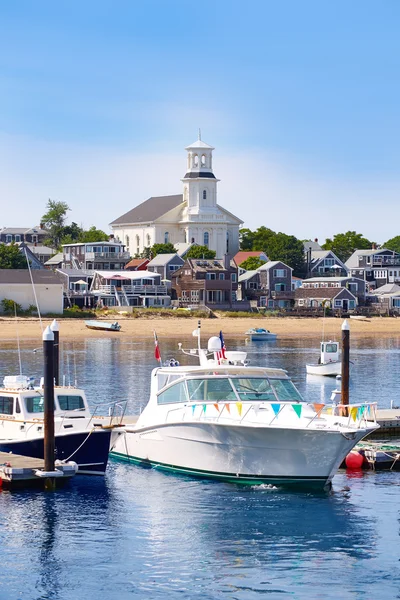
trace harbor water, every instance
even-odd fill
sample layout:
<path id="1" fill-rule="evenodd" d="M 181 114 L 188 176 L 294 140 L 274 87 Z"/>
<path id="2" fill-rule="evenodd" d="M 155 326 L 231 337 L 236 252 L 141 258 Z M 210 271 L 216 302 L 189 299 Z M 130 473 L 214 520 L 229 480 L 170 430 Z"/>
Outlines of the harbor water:
<path id="1" fill-rule="evenodd" d="M 400 472 L 339 472 L 334 479 L 332 493 L 291 492 L 271 486 L 244 487 L 168 474 L 111 461 L 105 478 L 76 477 L 62 490 L 52 493 L 26 491 L 0 492 L 0 545 L 1 549 L 0 600 L 35 599 L 67 600 L 100 598 L 115 599 L 225 599 L 246 600 L 271 598 L 363 600 L 373 598 L 389 600 L 400 598 L 399 526 Z M 106 338 L 62 342 L 62 368 L 67 384 L 77 382 L 85 391 L 92 406 L 107 401 L 128 400 L 128 414 L 137 414 L 148 400 L 150 370 L 155 366 L 153 341 L 117 339 L 106 334 Z M 377 401 L 380 408 L 400 404 L 399 339 L 371 337 L 352 341 L 350 401 Z M 305 376 L 305 363 L 317 361 L 320 339 L 294 339 L 249 343 L 226 336 L 228 349 L 245 349 L 252 364 L 286 368 L 304 397 L 311 402 L 328 401 L 336 380 Z M 40 376 L 44 357 L 33 343 L 21 342 L 21 357 L 24 374 Z M 15 344 L 5 342 L 0 350 L 0 378 L 20 372 Z M 186 364 L 191 358 L 177 354 L 177 340 L 159 340 L 163 359 L 175 358 Z"/>

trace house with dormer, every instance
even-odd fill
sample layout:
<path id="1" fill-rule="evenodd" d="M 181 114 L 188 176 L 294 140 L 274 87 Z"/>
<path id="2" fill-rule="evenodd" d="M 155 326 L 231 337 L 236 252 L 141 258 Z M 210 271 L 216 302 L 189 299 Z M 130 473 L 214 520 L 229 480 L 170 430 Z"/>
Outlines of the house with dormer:
<path id="1" fill-rule="evenodd" d="M 307 271 L 308 277 L 324 276 L 328 275 L 338 277 L 347 276 L 348 270 L 345 264 L 337 257 L 333 251 L 320 249 L 311 249 L 308 253 L 309 259 L 307 265 Z"/>
<path id="2" fill-rule="evenodd" d="M 142 254 L 145 249 L 159 243 L 194 244 L 204 245 L 216 252 L 216 258 L 223 258 L 225 254 L 235 255 L 239 249 L 239 229 L 243 221 L 218 204 L 217 195 L 218 180 L 213 172 L 213 147 L 202 141 L 200 137 L 197 141 L 186 148 L 187 156 L 187 166 L 185 175 L 181 180 L 183 187 L 182 194 L 152 197 L 133 208 L 113 221 L 110 225 L 114 234 L 125 246 L 127 251 L 133 256 Z"/>
<path id="3" fill-rule="evenodd" d="M 283 308 L 287 309 L 292 307 L 294 303 L 294 292 L 292 288 L 292 273 L 293 269 L 281 261 L 268 261 L 256 270 L 252 271 L 247 271 L 239 275 L 238 298 L 240 300 L 256 301 L 258 307 L 277 308 Z"/>
<path id="4" fill-rule="evenodd" d="M 346 266 L 353 277 L 357 277 L 365 280 L 370 290 L 376 289 L 389 283 L 400 283 L 400 253 L 390 250 L 384 248 L 380 249 L 374 247 L 370 249 L 355 250 L 346 262 Z"/>

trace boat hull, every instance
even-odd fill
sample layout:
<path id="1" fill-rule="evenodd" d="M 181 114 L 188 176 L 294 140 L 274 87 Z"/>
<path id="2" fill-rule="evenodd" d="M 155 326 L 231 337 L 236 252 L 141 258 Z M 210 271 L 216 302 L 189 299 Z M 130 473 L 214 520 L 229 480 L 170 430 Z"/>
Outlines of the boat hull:
<path id="1" fill-rule="evenodd" d="M 270 483 L 274 484 L 304 486 L 322 489 L 330 484 L 331 480 L 345 457 L 359 440 L 367 433 L 365 430 L 357 431 L 346 437 L 337 431 L 328 431 L 271 427 L 259 427 L 231 426 L 202 423 L 165 424 L 157 428 L 137 430 L 127 428 L 120 435 L 111 451 L 112 457 L 141 465 L 174 472 L 244 484 Z"/>
<path id="2" fill-rule="evenodd" d="M 342 362 L 338 361 L 331 362 L 322 364 L 306 364 L 306 370 L 307 374 L 315 375 L 328 376 L 336 376 L 341 374 L 341 363 Z"/>
<path id="3" fill-rule="evenodd" d="M 277 338 L 277 334 L 273 334 L 269 333 L 263 334 L 250 334 L 251 340 L 254 341 L 275 341 Z"/>
<path id="4" fill-rule="evenodd" d="M 78 464 L 78 473 L 82 474 L 99 475 L 104 475 L 107 465 L 112 429 L 96 429 L 92 431 L 83 431 L 60 435 L 55 435 L 55 456 L 56 460 L 72 460 Z M 0 440 L 0 452 L 10 452 L 24 456 L 29 456 L 35 458 L 44 458 L 44 443 L 43 437 L 38 438 L 18 440 Z"/>

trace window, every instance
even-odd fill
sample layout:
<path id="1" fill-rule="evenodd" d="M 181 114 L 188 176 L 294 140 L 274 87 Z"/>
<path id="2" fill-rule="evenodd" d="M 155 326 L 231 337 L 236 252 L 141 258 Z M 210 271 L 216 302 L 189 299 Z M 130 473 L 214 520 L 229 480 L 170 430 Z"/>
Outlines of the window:
<path id="1" fill-rule="evenodd" d="M 15 237 L 15 242 L 20 242 L 21 240 L 21 236 L 16 234 Z"/>
<path id="2" fill-rule="evenodd" d="M 136 253 L 139 254 L 140 250 L 140 240 L 139 235 L 136 235 Z"/>
<path id="3" fill-rule="evenodd" d="M 325 266 L 333 266 L 334 264 L 334 259 L 332 258 L 327 258 L 324 260 Z"/>
<path id="4" fill-rule="evenodd" d="M 342 307 L 342 300 L 339 299 L 335 299 L 334 303 L 335 307 L 335 308 L 339 308 Z"/>
<path id="5" fill-rule="evenodd" d="M 169 265 L 168 267 L 169 271 L 175 271 L 179 269 L 181 267 L 178 265 Z"/>
<path id="6" fill-rule="evenodd" d="M 354 309 L 355 307 L 355 301 L 353 300 L 349 300 L 348 307 L 349 305 L 349 309 Z"/>
<path id="7" fill-rule="evenodd" d="M 237 399 L 231 384 L 226 378 L 214 378 L 213 379 L 199 380 L 188 380 L 187 383 L 189 395 L 189 401 L 197 402 L 212 401 L 234 401 Z"/>
<path id="8" fill-rule="evenodd" d="M 268 301 L 268 308 L 274 308 L 275 304 L 274 300 L 270 299 Z"/>
<path id="9" fill-rule="evenodd" d="M 7 233 L 6 238 L 6 243 L 11 243 L 12 241 L 12 235 L 8 235 Z"/>
<path id="10" fill-rule="evenodd" d="M 198 303 L 199 301 L 199 290 L 191 290 L 191 302 L 194 303 Z"/>
<path id="11" fill-rule="evenodd" d="M 209 280 L 215 280 L 216 278 L 216 274 L 214 273 L 206 273 L 206 279 Z"/>
<path id="12" fill-rule="evenodd" d="M 38 241 L 38 236 L 36 235 L 32 235 L 32 241 L 33 243 L 37 243 Z"/>
<path id="13" fill-rule="evenodd" d="M 13 413 L 13 408 L 14 398 L 12 397 L 0 396 L 0 413 L 3 414 L 12 415 Z"/>
<path id="14" fill-rule="evenodd" d="M 207 198 L 207 191 L 205 190 L 203 190 L 203 200 L 206 200 Z"/>
<path id="15" fill-rule="evenodd" d="M 223 273 L 219 273 L 219 280 L 224 280 L 225 278 L 225 274 Z"/>
<path id="16" fill-rule="evenodd" d="M 236 273 L 232 273 L 231 275 L 231 279 L 234 284 L 237 280 L 237 276 Z"/>
<path id="17" fill-rule="evenodd" d="M 165 232 L 164 235 L 164 243 L 167 244 L 169 243 L 169 232 Z"/>
<path id="18" fill-rule="evenodd" d="M 85 409 L 83 398 L 81 396 L 73 395 L 57 395 L 59 405 L 61 410 L 66 410 L 66 411 L 70 410 L 72 411 Z"/>
<path id="19" fill-rule="evenodd" d="M 286 277 L 287 273 L 287 269 L 274 269 L 274 277 Z"/>
<path id="20" fill-rule="evenodd" d="M 261 296 L 259 302 L 260 307 L 265 307 L 267 303 L 267 297 L 265 296 Z"/>
<path id="21" fill-rule="evenodd" d="M 208 290 L 207 293 L 208 302 L 211 303 L 218 303 L 222 301 L 222 292 L 219 290 Z"/>
<path id="22" fill-rule="evenodd" d="M 299 299 L 298 302 L 298 306 L 304 306 L 304 299 Z"/>
<path id="23" fill-rule="evenodd" d="M 229 232 L 227 232 L 226 237 L 226 253 L 229 254 L 230 243 L 230 239 Z"/>
<path id="24" fill-rule="evenodd" d="M 209 243 L 209 232 L 205 231 L 207 232 L 204 232 L 203 241 L 203 245 L 208 247 Z"/>
<path id="25" fill-rule="evenodd" d="M 232 382 L 239 396 L 242 401 L 256 400 L 263 401 L 275 401 L 276 398 L 270 383 L 267 379 L 255 378 L 232 378 Z"/>
<path id="26" fill-rule="evenodd" d="M 188 398 L 187 393 L 185 382 L 178 382 L 159 394 L 157 397 L 157 404 L 165 404 L 181 402 L 187 402 Z"/>
<path id="27" fill-rule="evenodd" d="M 35 395 L 37 396 L 29 397 L 25 397 L 25 404 L 27 412 L 32 413 L 40 413 L 44 412 L 44 397 L 39 395 Z"/>
<path id="28" fill-rule="evenodd" d="M 279 401 L 302 401 L 302 398 L 297 390 L 291 380 L 271 379 L 270 382 L 277 396 Z"/>
<path id="29" fill-rule="evenodd" d="M 236 302 L 237 300 L 237 293 L 236 291 L 232 291 L 231 294 L 231 298 L 232 302 Z"/>
<path id="30" fill-rule="evenodd" d="M 336 353 L 338 350 L 338 345 L 335 343 L 326 343 L 325 346 L 325 352 L 328 353 Z M 323 351 L 324 351 L 323 347 L 322 350 Z"/>
<path id="31" fill-rule="evenodd" d="M 147 243 L 147 247 L 150 247 L 151 245 L 151 238 L 150 234 L 147 234 L 146 239 Z"/>
<path id="32" fill-rule="evenodd" d="M 282 283 L 278 283 L 276 284 L 275 285 L 275 291 L 285 291 L 286 287 L 286 285 Z"/>
<path id="33" fill-rule="evenodd" d="M 127 234 L 125 238 L 126 242 L 126 246 L 129 251 L 129 244 L 130 240 L 128 235 Z"/>

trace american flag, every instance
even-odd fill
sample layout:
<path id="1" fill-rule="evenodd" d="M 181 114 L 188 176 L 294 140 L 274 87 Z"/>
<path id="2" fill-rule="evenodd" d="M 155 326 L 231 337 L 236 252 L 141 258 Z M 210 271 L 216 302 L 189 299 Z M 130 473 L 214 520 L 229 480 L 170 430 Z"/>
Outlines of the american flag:
<path id="1" fill-rule="evenodd" d="M 159 346 L 158 339 L 156 332 L 154 331 L 155 348 L 154 355 L 156 360 L 161 364 L 161 355 Z"/>
<path id="2" fill-rule="evenodd" d="M 221 349 L 218 353 L 218 358 L 219 360 L 227 358 L 226 357 L 226 353 L 225 355 L 226 348 L 222 331 L 220 331 L 219 336 L 221 343 Z"/>

